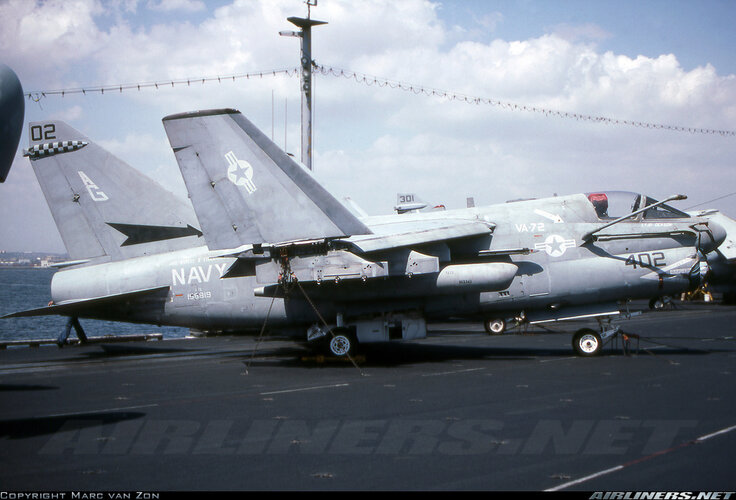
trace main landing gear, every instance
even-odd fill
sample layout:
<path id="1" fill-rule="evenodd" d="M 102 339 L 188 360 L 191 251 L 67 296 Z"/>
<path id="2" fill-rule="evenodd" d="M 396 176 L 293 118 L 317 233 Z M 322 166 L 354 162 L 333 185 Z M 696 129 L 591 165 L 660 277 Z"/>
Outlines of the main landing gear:
<path id="1" fill-rule="evenodd" d="M 639 339 L 638 335 L 624 333 L 619 326 L 611 325 L 610 320 L 605 326 L 603 321 L 599 319 L 599 332 L 589 328 L 583 328 L 579 330 L 573 335 L 572 342 L 573 349 L 576 355 L 584 357 L 592 357 L 600 354 L 604 344 L 608 339 L 612 339 L 619 334 L 622 340 L 622 345 L 624 353 L 628 355 L 630 351 L 630 343 L 631 339 Z"/>
<path id="2" fill-rule="evenodd" d="M 358 343 L 356 335 L 351 329 L 340 327 L 331 329 L 328 327 L 320 325 L 313 325 L 307 331 L 307 338 L 315 348 L 327 355 L 339 358 L 349 358 L 357 352 Z"/>
<path id="3" fill-rule="evenodd" d="M 344 331 L 338 330 L 327 335 L 327 349 L 330 354 L 339 358 L 352 356 L 355 352 L 357 345 L 357 340 L 351 333 Z"/>
<path id="4" fill-rule="evenodd" d="M 572 341 L 572 345 L 573 349 L 577 355 L 587 357 L 595 356 L 601 353 L 603 342 L 599 334 L 593 330 L 588 328 L 584 328 L 577 331 L 574 335 Z"/>

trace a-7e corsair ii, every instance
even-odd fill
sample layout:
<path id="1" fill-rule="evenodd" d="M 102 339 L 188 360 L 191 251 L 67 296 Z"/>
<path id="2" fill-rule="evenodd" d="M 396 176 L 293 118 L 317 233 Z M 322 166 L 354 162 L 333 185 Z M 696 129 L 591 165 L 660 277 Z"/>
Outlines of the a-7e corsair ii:
<path id="1" fill-rule="evenodd" d="M 539 321 L 618 313 L 620 301 L 677 293 L 700 285 L 708 268 L 700 255 L 717 247 L 726 235 L 719 225 L 684 213 L 647 197 L 623 193 L 580 194 L 482 207 L 357 218 L 238 111 L 223 109 L 171 115 L 162 120 L 184 179 L 199 223 L 177 217 L 181 213 L 159 189 L 147 190 L 144 178 L 62 122 L 32 123 L 29 155 L 73 262 L 55 273 L 51 286 L 53 305 L 12 315 L 61 314 L 82 333 L 76 318 L 96 318 L 224 331 L 258 331 L 266 324 L 344 357 L 359 344 L 426 337 L 426 320 L 456 316 L 485 320 Z M 598 354 L 606 333 L 585 329 L 574 335 L 573 348 L 581 355 Z"/>

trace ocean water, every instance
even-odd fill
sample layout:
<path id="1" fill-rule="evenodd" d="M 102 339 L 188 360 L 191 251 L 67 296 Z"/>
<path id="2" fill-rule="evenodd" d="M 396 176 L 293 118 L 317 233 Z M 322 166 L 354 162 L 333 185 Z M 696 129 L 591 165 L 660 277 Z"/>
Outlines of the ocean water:
<path id="1" fill-rule="evenodd" d="M 55 269 L 45 268 L 29 268 L 25 269 L 7 268 L 0 268 L 0 317 L 15 312 L 46 306 L 51 299 L 50 292 L 50 285 Z M 36 339 L 56 339 L 65 329 L 67 318 L 60 316 L 39 316 L 19 318 L 0 318 L 0 341 Z M 80 322 L 87 336 L 147 334 L 155 333 L 162 334 L 164 338 L 180 338 L 189 334 L 188 329 L 176 327 L 159 327 L 155 325 L 148 325 L 81 319 Z M 73 329 L 69 338 L 76 338 Z"/>

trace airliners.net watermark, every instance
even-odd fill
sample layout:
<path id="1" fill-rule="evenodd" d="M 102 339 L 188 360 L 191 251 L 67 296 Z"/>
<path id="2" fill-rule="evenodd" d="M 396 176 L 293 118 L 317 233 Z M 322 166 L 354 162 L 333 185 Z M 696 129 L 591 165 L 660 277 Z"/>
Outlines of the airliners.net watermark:
<path id="1" fill-rule="evenodd" d="M 593 492 L 589 498 L 591 500 L 730 500 L 736 497 L 733 492 L 709 491 L 655 491 L 625 492 L 607 491 L 609 492 Z"/>
<path id="2" fill-rule="evenodd" d="M 184 419 L 156 419 L 136 418 L 113 421 L 109 419 L 80 419 L 68 418 L 53 432 L 38 452 L 43 455 L 84 454 L 117 455 L 127 454 L 144 455 L 210 454 L 214 455 L 293 454 L 375 455 L 481 455 L 485 454 L 514 455 L 598 455 L 651 454 L 671 447 L 685 440 L 698 423 L 692 420 L 636 420 L 632 419 L 576 420 L 540 420 L 531 426 L 520 426 L 516 422 L 491 419 L 333 419 L 310 420 L 282 418 L 243 420 L 213 420 L 204 422 Z"/>

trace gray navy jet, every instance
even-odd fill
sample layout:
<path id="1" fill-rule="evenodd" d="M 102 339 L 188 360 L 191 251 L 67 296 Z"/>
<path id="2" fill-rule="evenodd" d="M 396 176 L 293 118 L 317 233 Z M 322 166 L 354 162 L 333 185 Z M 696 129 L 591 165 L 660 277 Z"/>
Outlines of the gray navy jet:
<path id="1" fill-rule="evenodd" d="M 718 224 L 728 232 L 724 242 L 711 252 L 705 255 L 710 268 L 707 285 L 709 291 L 722 293 L 724 304 L 736 304 L 736 220 L 735 220 L 716 210 L 704 210 L 692 214 L 698 217 L 704 217 Z"/>
<path id="2" fill-rule="evenodd" d="M 15 72 L 5 64 L 0 63 L 0 118 L 0 165 L 0 183 L 4 182 L 12 165 L 13 160 L 16 153 L 23 126 L 24 110 L 25 105 L 22 86 Z"/>
<path id="3" fill-rule="evenodd" d="M 424 338 L 428 321 L 451 316 L 481 320 L 491 332 L 503 331 L 510 320 L 520 324 L 588 317 L 606 318 L 622 313 L 626 300 L 676 294 L 700 286 L 709 270 L 704 255 L 716 249 L 725 238 L 725 230 L 715 221 L 681 212 L 667 204 L 681 195 L 659 201 L 635 193 L 597 192 L 453 210 L 419 211 L 370 217 L 357 217 L 322 187 L 305 168 L 291 158 L 235 109 L 221 109 L 171 115 L 162 120 L 196 213 L 195 220 L 181 202 L 61 121 L 30 123 L 30 147 L 27 152 L 72 260 L 52 277 L 52 305 L 14 314 L 10 317 L 55 314 L 67 316 L 80 335 L 79 317 L 179 326 L 208 331 L 261 331 L 266 325 L 340 356 L 349 356 L 361 344 Z M 606 330 L 601 320 L 601 330 L 583 329 L 573 336 L 573 348 L 578 355 L 594 356 L 614 330 Z"/>

